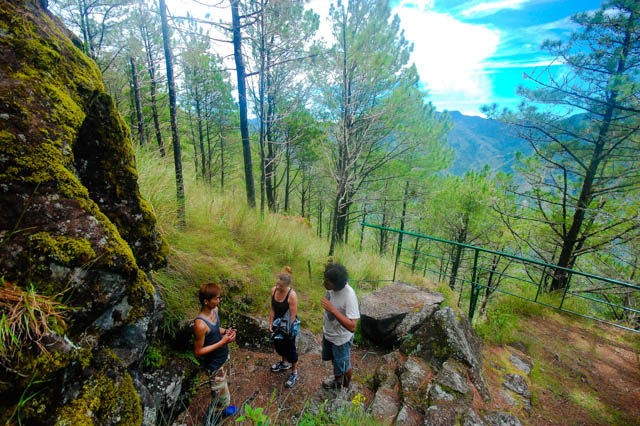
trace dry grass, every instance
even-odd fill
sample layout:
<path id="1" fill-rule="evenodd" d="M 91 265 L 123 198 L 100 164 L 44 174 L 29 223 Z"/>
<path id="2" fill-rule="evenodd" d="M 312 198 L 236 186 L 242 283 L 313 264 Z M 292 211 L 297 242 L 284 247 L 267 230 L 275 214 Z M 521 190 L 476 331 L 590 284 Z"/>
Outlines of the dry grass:
<path id="1" fill-rule="evenodd" d="M 17 287 L 2 278 L 0 289 L 0 365 L 9 366 L 11 362 L 24 347 L 34 343 L 42 352 L 48 353 L 41 341 L 42 337 L 51 333 L 51 324 L 64 325 L 63 311 L 68 308 L 50 298 L 37 294 L 31 286 L 27 290 Z"/>

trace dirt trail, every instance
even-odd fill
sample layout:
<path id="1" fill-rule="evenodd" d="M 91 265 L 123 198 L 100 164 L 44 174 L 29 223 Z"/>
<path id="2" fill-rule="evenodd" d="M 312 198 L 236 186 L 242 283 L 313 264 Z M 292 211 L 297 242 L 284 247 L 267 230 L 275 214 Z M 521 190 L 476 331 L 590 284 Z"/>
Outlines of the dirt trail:
<path id="1" fill-rule="evenodd" d="M 529 318 L 521 332 L 522 340 L 527 345 L 526 354 L 510 346 L 485 345 L 483 352 L 486 379 L 492 399 L 488 404 L 479 404 L 478 409 L 497 409 L 518 415 L 524 425 L 640 425 L 640 358 L 630 345 L 614 340 L 614 336 L 625 332 L 611 327 L 596 325 L 593 330 L 577 324 L 568 324 L 545 318 Z M 321 385 L 322 380 L 330 374 L 330 364 L 322 362 L 319 355 L 301 355 L 299 380 L 291 390 L 283 387 L 289 372 L 271 373 L 268 367 L 277 360 L 275 354 L 258 353 L 236 348 L 232 353 L 232 376 L 230 384 L 233 404 L 240 405 L 247 400 L 252 407 L 264 407 L 265 411 L 276 417 L 276 424 L 295 424 L 293 417 L 303 410 L 306 403 Z M 502 396 L 504 373 L 514 372 L 507 359 L 513 354 L 531 360 L 535 369 L 526 380 L 533 394 L 530 415 L 522 408 L 510 406 Z M 354 381 L 369 406 L 374 396 L 369 388 L 375 369 L 383 362 L 381 350 L 369 348 L 355 348 L 352 357 L 354 368 Z M 199 389 L 195 395 L 189 408 L 180 418 L 180 423 L 191 426 L 199 425 L 209 400 L 206 389 Z"/>

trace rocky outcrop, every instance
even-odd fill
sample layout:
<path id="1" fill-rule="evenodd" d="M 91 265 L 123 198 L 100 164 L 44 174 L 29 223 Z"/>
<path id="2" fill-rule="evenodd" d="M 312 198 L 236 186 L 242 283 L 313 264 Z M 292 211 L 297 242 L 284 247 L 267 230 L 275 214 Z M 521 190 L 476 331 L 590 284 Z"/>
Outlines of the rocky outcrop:
<path id="1" fill-rule="evenodd" d="M 483 426 L 495 422 L 519 422 L 517 418 L 507 413 L 493 412 L 486 416 L 472 408 L 490 400 L 482 369 L 481 343 L 466 317 L 457 315 L 450 307 L 439 309 L 443 296 L 401 283 L 395 284 L 361 299 L 361 315 L 367 318 L 367 338 L 385 347 L 400 344 L 400 350 L 385 355 L 386 363 L 375 372 L 375 396 L 369 410 L 382 423 L 404 425 L 410 424 Z M 521 398 L 526 410 L 531 395 L 524 380 L 519 375 L 511 374 L 505 377 L 505 391 Z M 527 361 L 513 355 L 512 362 L 520 369 L 527 369 Z M 398 301 L 404 304 L 399 307 L 392 304 Z M 363 335 L 366 323 L 363 319 Z"/>
<path id="2" fill-rule="evenodd" d="M 114 424 L 127 417 L 126 425 L 139 423 L 140 403 L 128 370 L 138 365 L 148 342 L 153 336 L 162 304 L 145 272 L 165 264 L 167 244 L 155 229 L 155 216 L 139 192 L 135 160 L 128 129 L 105 90 L 97 65 L 75 46 L 82 45 L 37 1 L 0 1 L 0 202 L 0 276 L 18 288 L 27 289 L 48 300 L 62 302 L 71 309 L 65 311 L 65 321 L 56 323 L 54 340 L 68 340 L 71 350 L 42 355 L 25 344 L 14 358 L 4 362 L 11 365 L 0 373 L 0 421 L 12 412 L 26 386 L 39 395 L 22 408 L 22 422 L 52 424 L 57 420 L 89 416 L 95 424 Z M 35 383 L 54 383 L 57 389 L 64 379 L 64 398 L 41 391 Z M 104 354 L 115 360 L 116 370 L 105 367 Z M 48 408 L 40 413 L 39 404 Z"/>
<path id="3" fill-rule="evenodd" d="M 390 285 L 374 292 L 360 296 L 360 304 L 361 324 L 363 336 L 378 345 L 386 348 L 390 348 L 415 331 L 428 318 L 436 311 L 444 300 L 443 295 L 402 282 L 395 282 Z"/>
<path id="4" fill-rule="evenodd" d="M 482 368 L 481 343 L 466 317 L 458 317 L 450 307 L 445 307 L 437 312 L 417 329 L 410 339 L 404 342 L 401 348 L 404 352 L 416 355 L 428 361 L 438 368 L 449 358 L 455 359 L 465 364 L 469 369 L 471 380 L 485 400 L 490 398 L 482 374 Z"/>

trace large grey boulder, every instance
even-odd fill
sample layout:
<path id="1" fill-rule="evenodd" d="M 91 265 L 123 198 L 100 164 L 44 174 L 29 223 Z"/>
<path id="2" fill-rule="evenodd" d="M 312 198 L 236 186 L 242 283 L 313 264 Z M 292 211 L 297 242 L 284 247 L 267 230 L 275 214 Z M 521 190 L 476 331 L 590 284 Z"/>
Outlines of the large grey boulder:
<path id="1" fill-rule="evenodd" d="M 316 336 L 309 330 L 301 329 L 297 337 L 297 350 L 299 354 L 320 354 L 322 350 L 321 346 Z"/>
<path id="2" fill-rule="evenodd" d="M 401 341 L 406 336 L 414 331 L 439 308 L 440 304 L 444 301 L 444 297 L 440 294 L 402 282 L 394 282 L 394 283 L 375 292 L 360 297 L 360 304 L 361 324 L 363 336 L 378 345 L 389 348 Z"/>

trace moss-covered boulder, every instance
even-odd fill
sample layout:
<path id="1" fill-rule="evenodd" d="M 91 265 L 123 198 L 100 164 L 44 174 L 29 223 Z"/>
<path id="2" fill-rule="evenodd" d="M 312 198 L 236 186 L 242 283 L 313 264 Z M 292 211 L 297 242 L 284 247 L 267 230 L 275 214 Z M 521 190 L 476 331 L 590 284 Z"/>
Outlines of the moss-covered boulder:
<path id="1" fill-rule="evenodd" d="M 148 204 L 140 195 L 130 133 L 105 90 L 98 67 L 77 48 L 82 44 L 36 0 L 0 0 L 0 176 L 0 278 L 68 306 L 66 321 L 55 330 L 58 335 L 66 335 L 78 352 L 91 345 L 92 351 L 101 351 L 102 346 L 128 347 L 131 331 L 145 339 L 154 328 L 151 324 L 159 304 L 146 272 L 165 264 L 167 244 L 154 228 L 156 220 Z M 11 405 L 26 388 L 36 389 L 39 385 L 28 379 L 35 377 L 33 368 L 39 356 L 38 348 L 26 345 L 18 359 L 4 360 L 0 375 L 0 412 L 10 412 L 16 407 Z M 86 389 L 115 385 L 118 393 L 133 389 L 127 376 L 104 377 L 96 370 L 81 380 Z M 38 373 L 38 383 L 57 380 L 69 367 L 68 354 L 67 361 L 49 365 L 37 364 L 46 374 Z M 88 398 L 58 410 L 61 419 L 75 415 L 67 410 L 75 407 L 95 413 L 94 400 Z M 100 424 L 117 424 L 105 410 L 120 403 L 114 400 L 113 405 L 100 403 Z M 128 407 L 126 425 L 138 417 L 139 408 Z M 105 390 L 99 397 L 104 400 L 113 390 Z"/>

